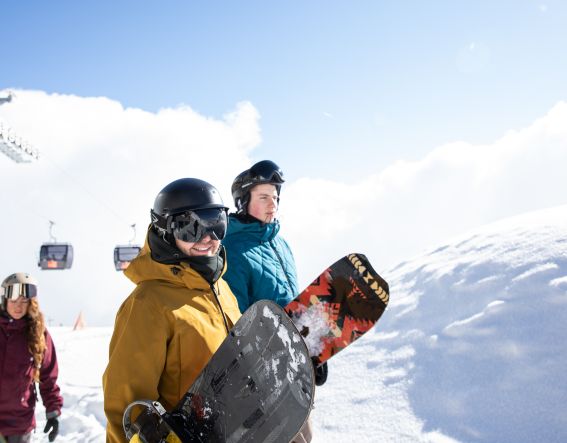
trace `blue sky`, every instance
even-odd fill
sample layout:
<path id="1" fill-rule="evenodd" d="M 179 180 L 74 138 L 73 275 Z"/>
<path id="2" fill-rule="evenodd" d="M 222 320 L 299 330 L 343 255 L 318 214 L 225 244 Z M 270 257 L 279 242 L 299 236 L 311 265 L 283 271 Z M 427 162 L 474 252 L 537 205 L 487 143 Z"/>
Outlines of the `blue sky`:
<path id="1" fill-rule="evenodd" d="M 369 174 L 398 159 L 416 160 L 439 144 L 457 140 L 479 143 L 489 143 L 509 130 L 523 127 L 567 97 L 567 3 L 560 1 L 489 1 L 467 2 L 439 1 L 291 1 L 287 2 L 235 1 L 196 2 L 182 1 L 149 2 L 109 1 L 3 2 L 0 34 L 3 44 L 0 89 L 11 87 L 85 96 L 106 96 L 127 106 L 152 111 L 184 103 L 203 115 L 220 118 L 241 101 L 249 101 L 258 109 L 263 142 L 253 152 L 254 159 L 279 158 L 291 179 L 321 171 L 318 175 L 350 182 L 357 173 Z"/>

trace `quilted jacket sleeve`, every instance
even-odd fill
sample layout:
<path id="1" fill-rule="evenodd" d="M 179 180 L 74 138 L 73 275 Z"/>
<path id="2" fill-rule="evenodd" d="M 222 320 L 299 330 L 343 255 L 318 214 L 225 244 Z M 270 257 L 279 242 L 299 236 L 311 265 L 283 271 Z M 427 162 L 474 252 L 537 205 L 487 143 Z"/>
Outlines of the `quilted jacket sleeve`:
<path id="1" fill-rule="evenodd" d="M 63 399 L 60 393 L 60 389 L 57 384 L 58 370 L 58 363 L 54 343 L 47 329 L 45 332 L 46 348 L 40 371 L 40 379 L 39 388 L 42 400 L 48 415 L 60 415 L 63 404 Z"/>

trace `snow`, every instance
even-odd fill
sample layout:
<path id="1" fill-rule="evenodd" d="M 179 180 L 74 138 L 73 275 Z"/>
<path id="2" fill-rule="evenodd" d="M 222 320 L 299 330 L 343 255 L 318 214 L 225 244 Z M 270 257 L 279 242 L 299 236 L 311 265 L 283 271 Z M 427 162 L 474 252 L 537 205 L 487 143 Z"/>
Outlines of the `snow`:
<path id="1" fill-rule="evenodd" d="M 272 322 L 277 330 L 277 334 L 282 344 L 286 347 L 290 358 L 289 365 L 286 375 L 289 381 L 292 382 L 294 378 L 294 374 L 298 373 L 301 365 L 306 363 L 306 357 L 301 353 L 296 352 L 292 344 L 299 343 L 301 339 L 298 333 L 293 333 L 290 338 L 289 329 L 281 321 L 279 317 L 272 310 L 265 306 L 263 310 L 263 316 L 273 321 Z M 282 381 L 280 380 L 276 380 L 276 386 L 280 386 Z M 279 363 L 279 359 L 275 359 L 273 363 Z M 275 375 L 277 372 L 275 366 L 273 369 Z"/>
<path id="2" fill-rule="evenodd" d="M 315 443 L 353 441 L 360 442 L 419 442 L 442 443 L 467 442 L 567 442 L 567 350 L 563 341 L 567 331 L 567 205 L 489 225 L 447 242 L 429 253 L 413 258 L 382 274 L 391 286 L 390 306 L 376 327 L 329 362 L 328 382 L 317 390 L 312 418 Z M 65 400 L 58 442 L 103 442 L 105 422 L 101 386 L 111 328 L 88 328 L 78 331 L 58 327 L 50 329 L 56 344 L 60 363 L 60 384 Z M 41 430 L 45 422 L 43 407 L 37 406 L 38 430 L 33 441 L 47 442 Z"/>
<path id="3" fill-rule="evenodd" d="M 60 433 L 56 440 L 58 442 L 104 442 L 106 420 L 103 409 L 102 376 L 107 363 L 108 347 L 112 331 L 112 327 L 87 328 L 75 331 L 68 327 L 53 327 L 49 329 L 55 343 L 59 365 L 59 382 L 64 400 L 64 406 L 60 420 Z M 45 411 L 40 402 L 36 407 L 37 428 L 33 442 L 48 442 L 47 435 L 42 433 L 45 422 Z"/>
<path id="4" fill-rule="evenodd" d="M 323 339 L 330 335 L 330 329 L 326 319 L 325 321 L 326 315 L 321 304 L 314 304 L 301 313 L 295 313 L 293 316 L 293 320 L 298 330 L 301 331 L 308 326 L 309 333 L 304 338 L 311 357 L 318 355 L 323 350 L 324 344 Z"/>

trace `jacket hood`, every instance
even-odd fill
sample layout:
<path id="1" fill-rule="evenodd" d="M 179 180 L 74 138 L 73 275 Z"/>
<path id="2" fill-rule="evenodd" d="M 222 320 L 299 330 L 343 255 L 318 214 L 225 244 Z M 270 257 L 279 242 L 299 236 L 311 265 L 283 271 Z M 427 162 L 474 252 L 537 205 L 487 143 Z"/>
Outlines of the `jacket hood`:
<path id="1" fill-rule="evenodd" d="M 267 242 L 273 240 L 277 235 L 280 229 L 280 225 L 278 220 L 276 220 L 272 223 L 263 223 L 259 221 L 246 223 L 240 220 L 236 214 L 230 214 L 228 228 L 226 236 L 239 233 L 246 233 L 251 235 L 258 239 L 261 242 Z"/>

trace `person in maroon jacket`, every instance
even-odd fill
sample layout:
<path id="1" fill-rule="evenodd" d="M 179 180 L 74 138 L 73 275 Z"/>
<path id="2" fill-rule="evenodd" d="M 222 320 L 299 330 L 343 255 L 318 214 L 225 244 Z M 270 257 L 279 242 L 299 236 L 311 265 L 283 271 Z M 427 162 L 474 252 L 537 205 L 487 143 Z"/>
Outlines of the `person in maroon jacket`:
<path id="1" fill-rule="evenodd" d="M 63 401 L 57 381 L 58 365 L 54 344 L 50 335 L 45 327 L 43 315 L 40 310 L 36 297 L 37 293 L 37 281 L 27 273 L 17 273 L 9 275 L 2 283 L 0 289 L 1 300 L 0 313 L 0 435 L 9 443 L 26 443 L 31 441 L 31 434 L 35 427 L 35 405 L 37 397 L 36 386 L 37 382 L 46 414 L 47 421 L 44 432 L 49 432 L 49 442 L 55 440 L 59 427 L 58 418 L 61 413 Z"/>

